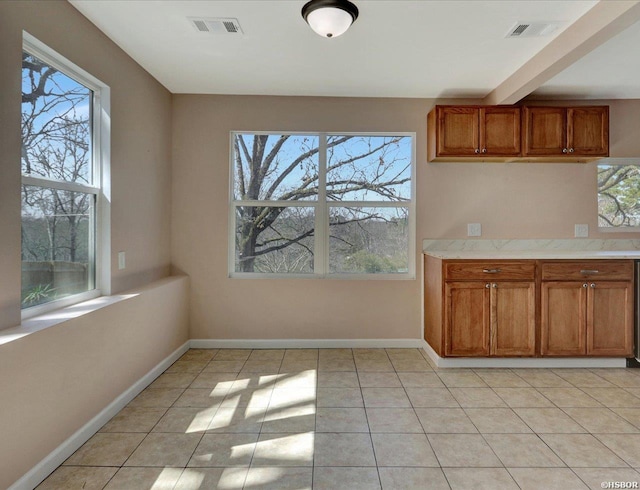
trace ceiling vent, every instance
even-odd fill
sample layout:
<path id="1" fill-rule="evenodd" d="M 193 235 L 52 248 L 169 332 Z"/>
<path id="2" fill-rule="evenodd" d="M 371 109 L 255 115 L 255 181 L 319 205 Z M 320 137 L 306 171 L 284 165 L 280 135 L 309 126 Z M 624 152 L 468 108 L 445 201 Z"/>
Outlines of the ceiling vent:
<path id="1" fill-rule="evenodd" d="M 562 23 L 560 22 L 541 22 L 517 22 L 514 27 L 511 28 L 505 38 L 512 38 L 541 37 L 550 35 L 556 32 L 560 27 Z"/>
<path id="2" fill-rule="evenodd" d="M 244 34 L 237 19 L 233 18 L 199 18 L 189 17 L 188 19 L 195 30 L 202 33 L 219 34 Z"/>

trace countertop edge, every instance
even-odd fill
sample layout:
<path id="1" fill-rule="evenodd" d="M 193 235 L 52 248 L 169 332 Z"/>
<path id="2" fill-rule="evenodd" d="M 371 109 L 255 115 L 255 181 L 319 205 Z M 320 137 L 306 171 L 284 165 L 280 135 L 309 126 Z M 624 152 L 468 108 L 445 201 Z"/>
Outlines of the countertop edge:
<path id="1" fill-rule="evenodd" d="M 541 260 L 545 259 L 551 260 L 640 260 L 640 251 L 548 251 L 537 251 L 533 250 L 529 251 L 464 251 L 434 250 L 423 250 L 423 254 L 433 257 L 445 260 L 453 259 L 468 260 Z"/>

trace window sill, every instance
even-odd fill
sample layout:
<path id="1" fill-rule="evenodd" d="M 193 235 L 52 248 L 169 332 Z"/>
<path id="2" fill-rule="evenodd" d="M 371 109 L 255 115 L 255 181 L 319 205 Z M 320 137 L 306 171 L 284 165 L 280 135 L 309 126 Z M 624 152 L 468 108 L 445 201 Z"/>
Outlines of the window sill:
<path id="1" fill-rule="evenodd" d="M 640 227 L 632 226 L 622 226 L 620 227 L 598 227 L 598 232 L 607 233 L 640 233 Z"/>
<path id="2" fill-rule="evenodd" d="M 103 296 L 63 308 L 48 312 L 44 314 L 32 317 L 26 320 L 19 326 L 0 331 L 0 346 L 20 339 L 32 334 L 54 326 L 64 322 L 96 311 L 108 306 L 128 299 L 137 296 L 137 294 L 126 294 L 122 295 Z"/>
<path id="3" fill-rule="evenodd" d="M 319 274 L 271 273 L 239 273 L 235 272 L 229 274 L 229 278 L 234 279 L 277 279 L 281 280 L 283 279 L 296 280 L 300 279 L 309 280 L 327 280 L 331 281 L 336 280 L 347 281 L 351 280 L 356 281 L 391 281 L 416 280 L 416 273 L 378 274 L 331 274 L 325 275 Z"/>

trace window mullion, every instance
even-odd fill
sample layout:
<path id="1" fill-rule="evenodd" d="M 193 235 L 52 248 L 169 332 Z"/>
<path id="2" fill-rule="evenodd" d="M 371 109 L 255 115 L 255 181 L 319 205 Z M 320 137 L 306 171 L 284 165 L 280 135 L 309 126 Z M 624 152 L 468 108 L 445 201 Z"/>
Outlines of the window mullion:
<path id="1" fill-rule="evenodd" d="M 34 186 L 51 189 L 74 192 L 79 192 L 87 194 L 99 194 L 99 188 L 75 182 L 67 182 L 52 180 L 44 178 L 34 177 L 30 175 L 22 175 L 22 185 Z"/>
<path id="2" fill-rule="evenodd" d="M 411 205 L 411 201 L 332 201 L 327 203 L 329 208 L 334 207 L 347 207 L 351 208 L 358 207 L 356 208 L 369 207 L 394 208 L 409 208 Z"/>
<path id="3" fill-rule="evenodd" d="M 319 136 L 319 160 L 318 183 L 318 191 L 316 211 L 315 230 L 315 244 L 314 269 L 316 274 L 326 275 L 328 272 L 329 235 L 328 212 L 326 193 L 327 144 L 327 134 L 322 132 Z"/>

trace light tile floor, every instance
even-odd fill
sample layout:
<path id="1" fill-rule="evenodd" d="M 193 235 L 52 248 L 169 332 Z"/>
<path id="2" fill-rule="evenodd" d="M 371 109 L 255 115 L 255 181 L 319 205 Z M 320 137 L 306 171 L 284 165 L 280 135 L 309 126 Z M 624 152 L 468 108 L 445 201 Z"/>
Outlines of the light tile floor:
<path id="1" fill-rule="evenodd" d="M 566 489 L 602 488 L 602 482 L 640 482 L 640 369 L 434 369 L 419 349 L 190 350 L 177 361 L 40 485 L 39 489 L 180 490 L 207 489 L 441 489 Z"/>

